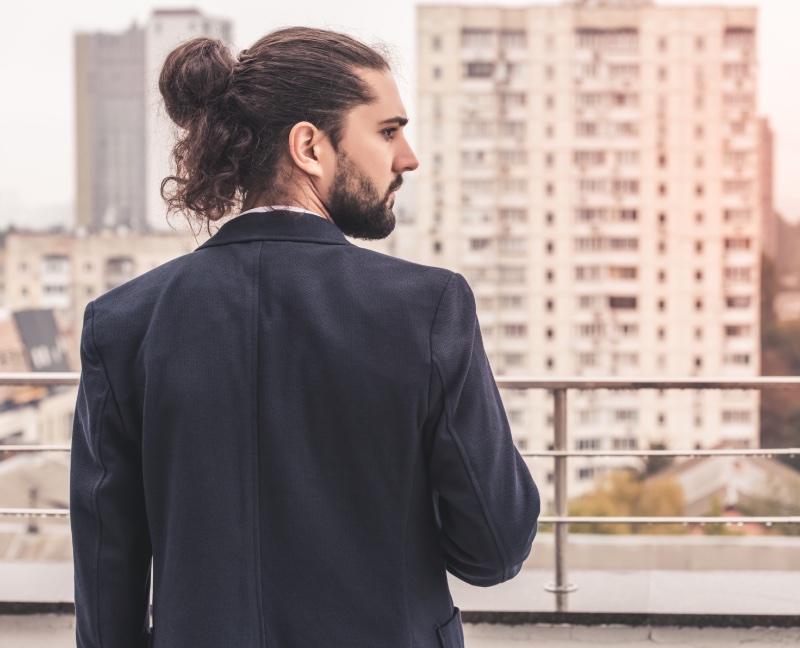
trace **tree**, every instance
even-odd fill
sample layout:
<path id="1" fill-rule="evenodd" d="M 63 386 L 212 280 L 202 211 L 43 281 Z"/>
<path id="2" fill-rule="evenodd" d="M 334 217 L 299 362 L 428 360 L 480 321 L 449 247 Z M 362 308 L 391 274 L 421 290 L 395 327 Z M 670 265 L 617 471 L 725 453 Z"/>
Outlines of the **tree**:
<path id="1" fill-rule="evenodd" d="M 632 470 L 617 470 L 597 480 L 594 490 L 570 502 L 569 507 L 570 516 L 643 516 L 654 517 L 683 515 L 684 497 L 680 484 L 671 477 L 659 477 L 647 480 L 640 480 L 637 472 Z M 609 534 L 623 534 L 648 533 L 669 534 L 682 533 L 684 529 L 681 525 L 664 525 L 605 523 L 571 525 L 570 532 Z"/>

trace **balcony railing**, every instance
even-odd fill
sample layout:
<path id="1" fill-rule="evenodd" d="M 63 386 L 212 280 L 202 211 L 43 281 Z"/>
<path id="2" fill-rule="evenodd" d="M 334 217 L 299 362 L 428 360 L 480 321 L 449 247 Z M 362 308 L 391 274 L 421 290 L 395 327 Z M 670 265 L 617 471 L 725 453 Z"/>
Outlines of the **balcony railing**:
<path id="1" fill-rule="evenodd" d="M 553 451 L 521 452 L 523 457 L 554 458 L 554 515 L 539 517 L 540 524 L 553 524 L 555 531 L 555 568 L 554 581 L 545 588 L 556 595 L 556 612 L 567 612 L 568 594 L 578 589 L 568 581 L 566 557 L 569 524 L 621 523 L 626 524 L 742 525 L 746 524 L 800 524 L 800 516 L 666 517 L 594 516 L 568 516 L 567 464 L 570 457 L 683 457 L 750 456 L 771 457 L 800 455 L 800 448 L 759 449 L 570 451 L 567 444 L 567 400 L 569 390 L 638 390 L 647 389 L 738 390 L 800 388 L 800 377 L 711 378 L 696 377 L 675 379 L 653 378 L 515 378 L 501 377 L 496 380 L 498 388 L 519 390 L 540 389 L 551 391 L 554 401 L 554 436 Z M 76 386 L 79 381 L 79 373 L 0 373 L 0 386 Z M 69 509 L 0 508 L 0 517 L 37 518 L 65 518 L 69 516 Z M 70 445 L 0 445 L 0 451 L 26 452 L 69 451 Z"/>

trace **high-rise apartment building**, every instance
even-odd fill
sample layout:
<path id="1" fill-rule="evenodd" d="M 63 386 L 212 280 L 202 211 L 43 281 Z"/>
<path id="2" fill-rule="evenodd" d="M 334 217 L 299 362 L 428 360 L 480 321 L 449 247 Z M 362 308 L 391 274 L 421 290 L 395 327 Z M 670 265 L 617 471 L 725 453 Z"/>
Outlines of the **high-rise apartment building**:
<path id="1" fill-rule="evenodd" d="M 75 36 L 75 56 L 77 160 L 77 225 L 93 228 L 121 225 L 137 228 L 143 227 L 145 214 L 145 85 L 144 30 L 134 25 L 124 32 L 119 34 L 95 33 L 80 33 Z"/>
<path id="2" fill-rule="evenodd" d="M 420 243 L 419 261 L 448 267 L 464 274 L 474 291 L 486 350 L 496 375 L 577 376 L 754 376 L 759 368 L 760 191 L 756 105 L 756 10 L 747 8 L 705 7 L 664 7 L 637 0 L 599 0 L 520 8 L 423 6 L 418 9 L 419 186 L 415 224 Z M 758 395 L 750 392 L 652 391 L 574 392 L 570 393 L 570 439 L 576 450 L 626 450 L 658 444 L 687 449 L 730 443 L 754 446 L 758 444 Z M 520 449 L 544 450 L 552 440 L 552 405 L 548 394 L 534 391 L 503 393 L 512 431 Z M 573 459 L 569 480 L 573 494 L 591 486 L 593 477 L 620 463 L 619 459 Z M 538 463 L 541 473 L 552 470 L 551 462 Z"/>
<path id="3" fill-rule="evenodd" d="M 206 35 L 231 42 L 231 21 L 209 17 L 194 9 L 180 10 L 154 10 L 145 28 L 133 26 L 123 33 L 79 33 L 75 38 L 77 149 L 77 225 L 95 229 L 122 225 L 139 230 L 168 228 L 166 209 L 160 195 L 161 180 L 170 174 L 169 155 L 175 140 L 171 122 L 164 112 L 158 88 L 158 76 L 165 57 L 181 41 L 200 35 Z"/>

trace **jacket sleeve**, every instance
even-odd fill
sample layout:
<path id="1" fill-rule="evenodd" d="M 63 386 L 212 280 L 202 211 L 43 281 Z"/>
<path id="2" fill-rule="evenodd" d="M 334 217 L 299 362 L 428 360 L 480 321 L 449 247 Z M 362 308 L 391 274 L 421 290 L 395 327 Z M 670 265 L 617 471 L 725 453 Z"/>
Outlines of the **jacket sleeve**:
<path id="1" fill-rule="evenodd" d="M 494 585 L 515 577 L 529 554 L 536 531 L 540 505 L 538 490 L 524 461 L 514 446 L 503 406 L 482 342 L 472 291 L 461 274 L 453 274 L 444 290 L 431 331 L 431 406 L 435 413 L 430 452 L 430 476 L 440 524 L 440 540 L 448 572 L 466 582 L 480 587 Z"/>
<path id="2" fill-rule="evenodd" d="M 94 305 L 90 302 L 85 310 L 81 346 L 82 369 L 74 419 L 70 481 L 70 503 L 75 579 L 77 648 L 146 648 L 149 635 L 149 611 L 151 547 L 143 494 L 140 445 L 125 428 L 102 359 L 94 342 Z"/>

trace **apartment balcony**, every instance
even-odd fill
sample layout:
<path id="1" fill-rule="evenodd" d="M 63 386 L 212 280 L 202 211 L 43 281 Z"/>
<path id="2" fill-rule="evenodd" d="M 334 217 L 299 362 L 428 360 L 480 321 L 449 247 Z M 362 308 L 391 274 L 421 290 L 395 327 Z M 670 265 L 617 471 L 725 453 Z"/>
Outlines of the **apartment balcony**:
<path id="1" fill-rule="evenodd" d="M 757 311 L 751 308 L 725 308 L 721 314 L 721 320 L 723 324 L 735 325 L 739 324 L 746 325 L 755 325 L 759 319 L 759 315 Z"/>
<path id="2" fill-rule="evenodd" d="M 517 578 L 493 588 L 476 588 L 449 577 L 453 600 L 463 611 L 466 641 L 469 648 L 510 648 L 530 645 L 565 646 L 623 645 L 628 646 L 738 646 L 797 645 L 800 640 L 800 589 L 795 585 L 800 564 L 800 536 L 653 535 L 638 533 L 623 535 L 575 534 L 569 527 L 590 524 L 633 524 L 649 528 L 666 524 L 699 531 L 706 525 L 735 530 L 782 524 L 799 529 L 800 515 L 672 517 L 569 516 L 567 508 L 568 469 L 657 456 L 678 458 L 731 457 L 741 460 L 800 454 L 800 448 L 774 449 L 698 449 L 573 451 L 567 422 L 568 400 L 571 394 L 581 403 L 595 390 L 623 391 L 619 400 L 636 400 L 636 389 L 694 389 L 755 390 L 800 387 L 800 378 L 689 378 L 668 380 L 640 378 L 498 378 L 499 389 L 545 390 L 553 396 L 553 450 L 520 453 L 528 460 L 553 462 L 554 501 L 540 518 L 540 530 L 528 560 Z M 65 648 L 74 644 L 71 561 L 60 559 L 19 560 L 20 550 L 40 544 L 44 528 L 37 535 L 24 531 L 31 523 L 65 525 L 67 509 L 0 509 L 0 645 L 18 648 Z M 0 374 L 0 385 L 76 385 L 77 374 Z M 16 452 L 68 452 L 68 446 L 15 446 Z M 622 430 L 638 426 L 635 420 L 615 424 Z M 53 541 L 69 547 L 68 531 Z M 541 475 L 537 475 L 544 492 L 550 489 Z M 3 534 L 17 533 L 11 544 Z"/>

